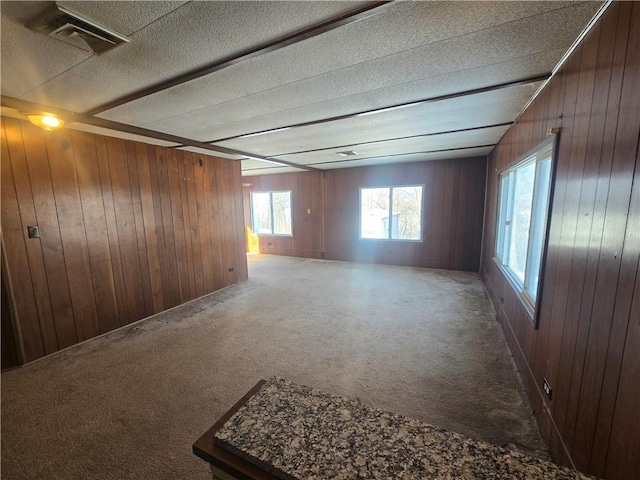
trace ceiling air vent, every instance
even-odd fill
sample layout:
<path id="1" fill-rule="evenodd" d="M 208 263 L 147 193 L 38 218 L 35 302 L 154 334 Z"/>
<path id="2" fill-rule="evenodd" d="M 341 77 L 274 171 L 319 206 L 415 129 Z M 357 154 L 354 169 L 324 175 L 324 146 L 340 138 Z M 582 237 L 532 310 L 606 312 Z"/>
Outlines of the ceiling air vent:
<path id="1" fill-rule="evenodd" d="M 54 3 L 29 22 L 26 26 L 35 31 L 43 33 L 51 37 L 72 45 L 86 51 L 99 54 L 131 40 L 117 33 L 59 5 Z"/>
<path id="2" fill-rule="evenodd" d="M 345 151 L 337 152 L 337 155 L 343 157 L 355 156 L 359 154 L 358 153 L 352 150 L 348 151 Z"/>

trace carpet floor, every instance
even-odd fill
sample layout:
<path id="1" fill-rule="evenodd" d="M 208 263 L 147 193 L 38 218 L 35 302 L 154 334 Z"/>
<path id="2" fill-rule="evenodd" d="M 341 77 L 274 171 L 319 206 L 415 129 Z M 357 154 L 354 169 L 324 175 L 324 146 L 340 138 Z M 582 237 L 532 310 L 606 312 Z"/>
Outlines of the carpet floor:
<path id="1" fill-rule="evenodd" d="M 4 479 L 211 479 L 207 464 L 191 454 L 191 444 L 260 379 L 275 375 L 331 393 L 358 399 L 372 406 L 412 417 L 458 433 L 546 458 L 547 454 L 507 346 L 478 274 L 412 268 L 257 255 L 248 257 L 250 280 L 12 371 L 2 374 L 1 472 Z"/>

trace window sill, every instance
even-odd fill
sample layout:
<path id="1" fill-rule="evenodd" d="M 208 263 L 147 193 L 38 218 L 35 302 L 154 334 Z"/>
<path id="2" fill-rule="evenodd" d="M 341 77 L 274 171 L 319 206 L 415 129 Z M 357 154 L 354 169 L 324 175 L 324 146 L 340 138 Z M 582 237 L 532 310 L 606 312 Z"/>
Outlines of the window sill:
<path id="1" fill-rule="evenodd" d="M 287 238 L 294 238 L 294 235 L 290 234 L 275 234 L 257 233 L 252 234 L 259 237 L 268 237 Z"/>
<path id="2" fill-rule="evenodd" d="M 386 242 L 407 243 L 412 243 L 416 244 L 423 243 L 423 240 L 397 239 L 372 238 L 363 238 L 361 237 L 357 240 L 367 242 Z"/>
<path id="3" fill-rule="evenodd" d="M 495 256 L 493 260 L 504 277 L 512 289 L 526 312 L 533 327 L 537 330 L 536 321 L 536 314 L 535 309 L 528 300 L 523 292 L 522 287 L 518 284 L 509 271 Z"/>

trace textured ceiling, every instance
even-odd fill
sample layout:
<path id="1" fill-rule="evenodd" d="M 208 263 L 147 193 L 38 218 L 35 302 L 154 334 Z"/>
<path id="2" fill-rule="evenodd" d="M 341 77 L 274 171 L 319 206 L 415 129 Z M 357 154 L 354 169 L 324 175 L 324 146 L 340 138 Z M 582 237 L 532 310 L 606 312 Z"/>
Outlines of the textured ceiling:
<path id="1" fill-rule="evenodd" d="M 600 7 L 601 2 L 404 2 L 379 6 L 358 17 L 276 49 L 271 49 L 207 74 L 96 113 L 98 118 L 178 136 L 240 151 L 238 155 L 222 154 L 228 158 L 241 159 L 250 154 L 321 169 L 487 155 L 540 85 L 541 81 L 503 85 L 548 75 Z M 95 56 L 23 26 L 50 2 L 2 2 L 2 95 L 81 113 L 174 77 L 263 46 L 328 21 L 346 17 L 369 4 L 362 2 L 180 2 L 57 2 L 130 38 L 132 42 Z M 276 173 L 301 170 L 253 159 L 242 161 L 245 174 Z M 378 113 L 374 110 L 424 99 L 429 102 Z M 357 157 L 342 158 L 336 154 L 342 150 L 356 150 Z M 184 146 L 188 150 L 212 154 L 204 148 Z M 74 127 L 109 133 L 103 127 Z M 285 130 L 249 135 L 290 126 Z M 431 101 L 445 94 L 453 98 Z M 153 143 L 179 145 L 155 139 Z"/>

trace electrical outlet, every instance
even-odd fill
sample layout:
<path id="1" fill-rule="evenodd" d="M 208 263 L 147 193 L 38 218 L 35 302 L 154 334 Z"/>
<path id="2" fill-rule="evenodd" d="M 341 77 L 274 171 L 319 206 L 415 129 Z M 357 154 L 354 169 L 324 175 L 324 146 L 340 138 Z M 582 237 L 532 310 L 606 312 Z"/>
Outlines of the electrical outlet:
<path id="1" fill-rule="evenodd" d="M 234 272 L 234 267 L 229 267 L 228 271 L 230 272 Z"/>
<path id="2" fill-rule="evenodd" d="M 550 384 L 546 378 L 543 378 L 543 388 L 546 394 L 550 401 L 552 398 L 552 389 L 550 385 Z"/>
<path id="3" fill-rule="evenodd" d="M 40 238 L 39 227 L 37 226 L 27 226 L 28 238 Z"/>

